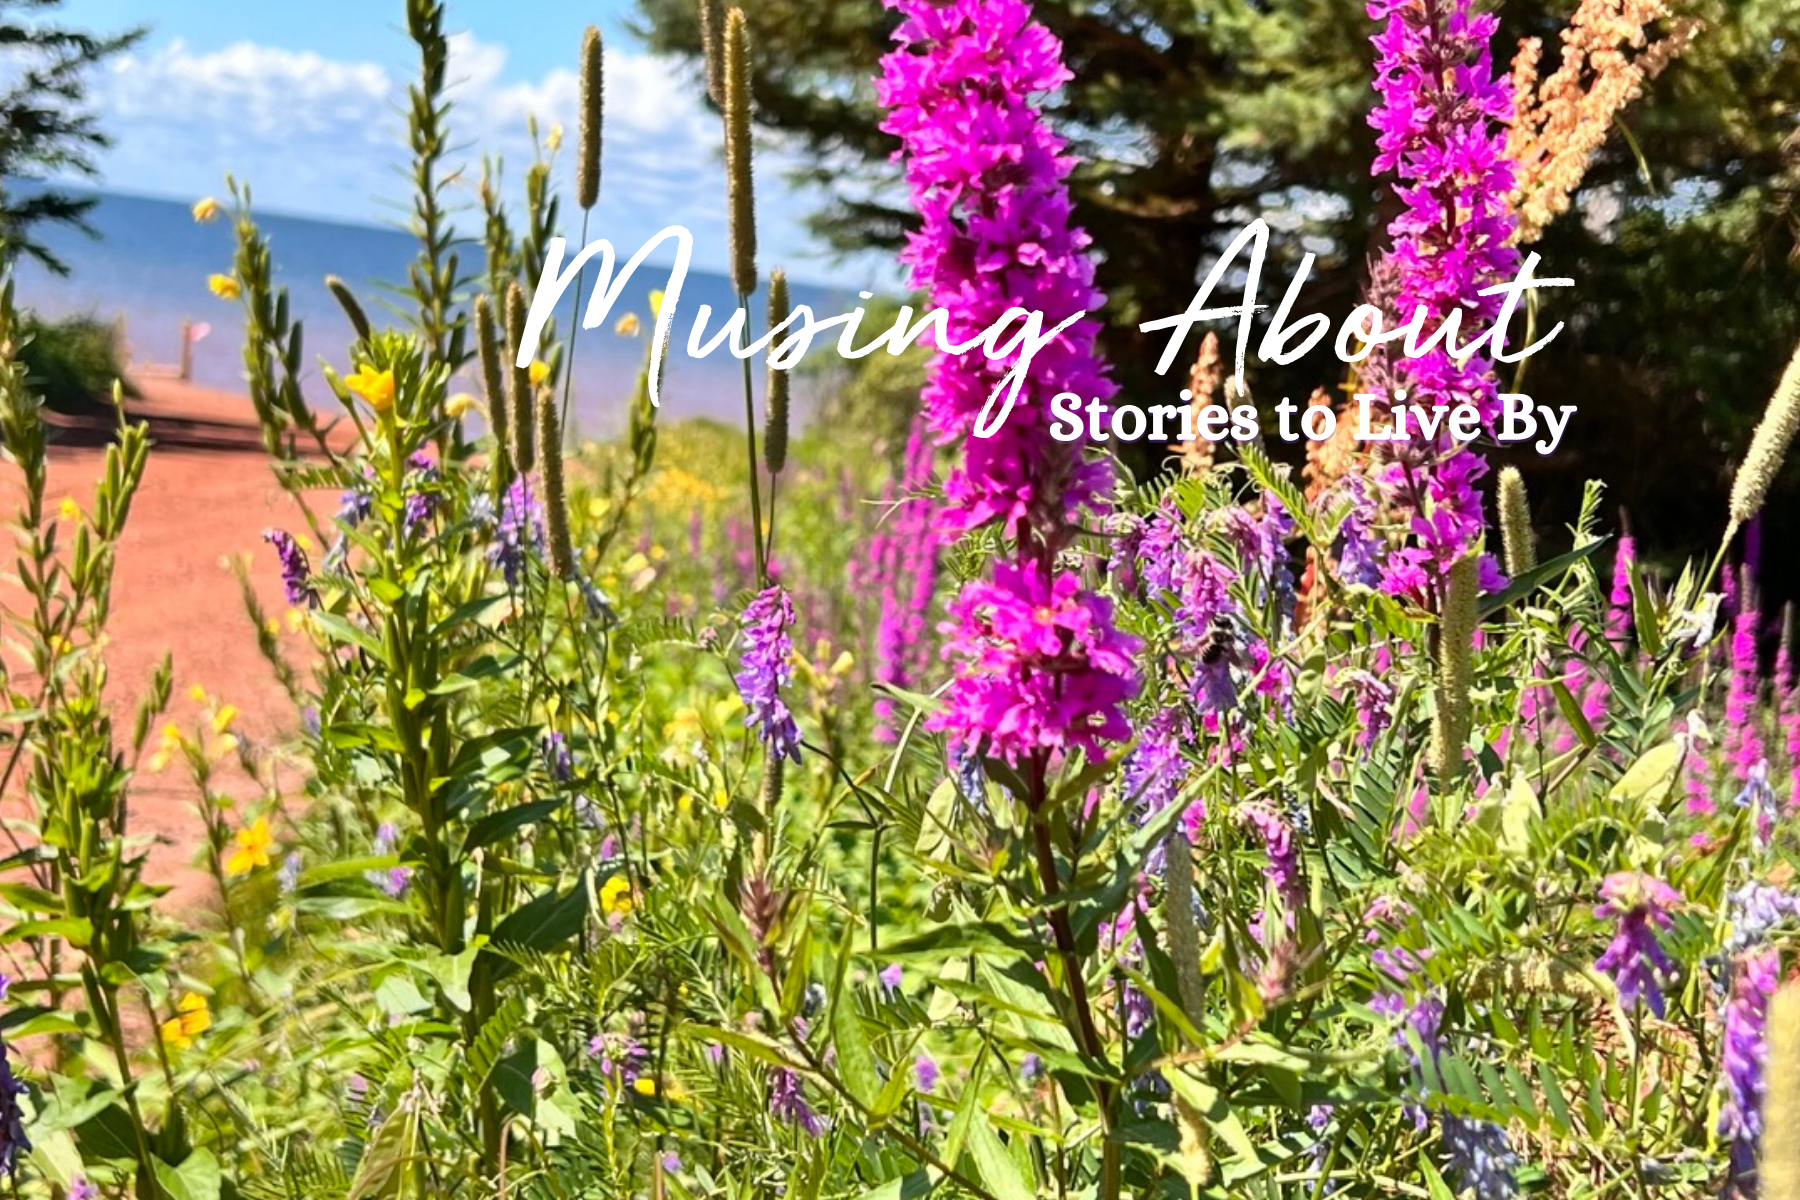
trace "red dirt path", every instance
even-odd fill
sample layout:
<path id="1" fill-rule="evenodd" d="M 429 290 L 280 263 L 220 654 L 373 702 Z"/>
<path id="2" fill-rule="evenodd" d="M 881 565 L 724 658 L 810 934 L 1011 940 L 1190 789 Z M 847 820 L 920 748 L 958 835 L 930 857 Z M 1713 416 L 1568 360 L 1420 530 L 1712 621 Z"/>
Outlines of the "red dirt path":
<path id="1" fill-rule="evenodd" d="M 120 743 L 129 739 L 136 707 L 165 651 L 173 654 L 174 688 L 167 719 L 187 728 L 200 718 L 201 707 L 188 693 L 195 684 L 241 710 L 233 731 L 256 742 L 290 735 L 298 718 L 261 653 L 227 559 L 248 552 L 257 595 L 269 614 L 280 617 L 287 609 L 273 553 L 262 541 L 263 530 L 276 525 L 297 530 L 303 525 L 294 503 L 274 481 L 247 398 L 167 380 L 139 380 L 143 397 L 126 403 L 130 418 L 149 422 L 152 443 L 146 471 L 119 548 L 107 647 L 108 699 Z M 176 917 L 214 904 L 211 881 L 194 868 L 202 827 L 185 767 L 177 763 L 162 773 L 139 772 L 130 789 L 133 830 L 158 836 L 147 873 L 152 881 L 175 885 L 162 907 Z M 110 433 L 110 416 L 74 420 L 53 416 L 46 501 L 52 515 L 65 495 L 89 511 Z M 0 486 L 0 504 L 9 516 L 17 486 L 15 475 Z M 304 645 L 285 633 L 283 644 L 303 658 Z M 16 585 L 7 584 L 7 600 L 16 596 Z"/>

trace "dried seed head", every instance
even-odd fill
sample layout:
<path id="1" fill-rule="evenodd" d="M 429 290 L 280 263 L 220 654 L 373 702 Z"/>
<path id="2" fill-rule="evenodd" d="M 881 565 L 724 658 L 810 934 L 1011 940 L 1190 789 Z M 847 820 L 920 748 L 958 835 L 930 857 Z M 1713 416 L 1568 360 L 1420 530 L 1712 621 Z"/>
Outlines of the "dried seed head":
<path id="1" fill-rule="evenodd" d="M 545 513 L 552 572 L 559 580 L 570 581 L 578 577 L 573 552 L 563 467 L 562 437 L 555 393 L 547 387 L 537 390 L 537 437 L 539 468 L 543 486 Z"/>
<path id="2" fill-rule="evenodd" d="M 724 35 L 724 111 L 726 166 L 728 179 L 731 270 L 734 291 L 747 298 L 756 288 L 756 242 L 751 125 L 751 58 L 747 22 L 741 9 L 734 6 L 726 16 Z"/>
<path id="3" fill-rule="evenodd" d="M 371 339 L 372 329 L 365 311 L 347 284 L 338 275 L 326 275 L 325 282 L 328 289 L 344 311 L 359 339 L 367 343 Z"/>
<path id="4" fill-rule="evenodd" d="M 599 28 L 590 25 L 585 32 L 582 45 L 580 70 L 581 90 L 580 143 L 576 170 L 577 198 L 580 207 L 585 210 L 593 208 L 599 196 L 603 118 L 603 44 Z"/>
<path id="5" fill-rule="evenodd" d="M 477 346 L 486 401 L 489 430 L 494 442 L 494 459 L 491 472 L 497 493 L 506 486 L 510 454 L 507 443 L 508 427 L 507 402 L 498 332 L 491 298 L 484 294 L 476 296 L 474 307 Z"/>
<path id="6" fill-rule="evenodd" d="M 766 393 L 766 420 L 764 444 L 764 459 L 768 470 L 772 475 L 783 471 L 788 451 L 790 394 L 788 370 L 770 364 L 768 371 Z M 784 270 L 778 269 L 771 272 L 768 303 L 769 324 L 772 330 L 788 319 L 792 312 L 787 281 Z M 776 346 L 772 344 L 770 353 L 772 359 Z"/>
<path id="7" fill-rule="evenodd" d="M 509 403 L 513 434 L 511 446 L 515 467 L 521 475 L 530 472 L 535 464 L 533 429 L 534 404 L 533 400 L 534 388 L 528 367 L 522 368 L 515 365 L 510 373 Z M 522 286 L 515 280 L 508 289 L 506 309 L 509 357 L 516 362 L 517 348 L 523 345 L 528 309 Z"/>
<path id="8" fill-rule="evenodd" d="M 724 24 L 725 20 L 723 0 L 699 0 L 698 11 L 702 50 L 706 69 L 708 95 L 714 104 L 722 109 L 724 105 Z"/>
<path id="9" fill-rule="evenodd" d="M 1516 468 L 1508 466 L 1501 471 L 1498 486 L 1498 503 L 1506 571 L 1515 578 L 1528 572 L 1536 566 L 1528 499 L 1522 476 Z"/>
<path id="10" fill-rule="evenodd" d="M 1433 733 L 1434 766 L 1439 780 L 1449 780 L 1461 771 L 1463 749 L 1471 729 L 1471 694 L 1473 686 L 1473 639 L 1479 619 L 1479 549 L 1465 556 L 1450 568 L 1445 581 L 1443 608 L 1439 629 L 1439 661 Z"/>
<path id="11" fill-rule="evenodd" d="M 1731 498 L 1730 516 L 1734 525 L 1743 526 L 1760 511 L 1783 464 L 1800 425 L 1800 347 L 1797 348 L 1776 388 L 1737 475 Z"/>

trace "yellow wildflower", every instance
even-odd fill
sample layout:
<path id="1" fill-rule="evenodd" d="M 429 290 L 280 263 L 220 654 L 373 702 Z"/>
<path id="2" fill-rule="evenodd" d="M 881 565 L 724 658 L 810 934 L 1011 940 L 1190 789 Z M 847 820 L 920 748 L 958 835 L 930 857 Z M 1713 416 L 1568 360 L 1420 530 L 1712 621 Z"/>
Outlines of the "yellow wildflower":
<path id="1" fill-rule="evenodd" d="M 161 1027 L 161 1033 L 165 1043 L 177 1049 L 188 1049 L 198 1036 L 210 1027 L 211 1021 L 208 1003 L 204 996 L 189 992 L 179 1003 L 176 1017 L 164 1022 Z"/>
<path id="2" fill-rule="evenodd" d="M 550 369 L 547 364 L 539 360 L 533 360 L 529 366 L 528 375 L 531 385 L 535 387 L 542 385 L 549 375 Z"/>
<path id="3" fill-rule="evenodd" d="M 279 635 L 281 631 L 281 624 L 279 619 L 274 617 L 268 617 L 264 623 L 264 628 L 267 634 L 272 637 Z"/>
<path id="4" fill-rule="evenodd" d="M 830 674 L 836 677 L 842 677 L 846 675 L 854 668 L 855 662 L 854 656 L 850 651 L 846 650 L 839 654 L 837 658 L 830 667 Z"/>
<path id="5" fill-rule="evenodd" d="M 183 743 L 183 735 L 179 727 L 171 722 L 164 726 L 157 749 L 152 754 L 149 761 L 149 769 L 153 772 L 161 772 L 167 768 L 174 755 L 181 750 Z"/>
<path id="6" fill-rule="evenodd" d="M 649 302 L 651 312 L 653 317 L 659 317 L 661 308 L 664 298 L 664 292 L 661 290 L 654 290 L 650 293 Z"/>
<path id="7" fill-rule="evenodd" d="M 470 411 L 476 404 L 476 398 L 468 393 L 457 393 L 448 398 L 445 411 L 453 419 L 460 418 Z"/>
<path id="8" fill-rule="evenodd" d="M 70 497 L 65 497 L 60 501 L 59 509 L 62 520 L 73 521 L 79 518 L 81 514 L 81 510 L 78 504 Z"/>
<path id="9" fill-rule="evenodd" d="M 217 218 L 221 211 L 221 204 L 214 197 L 206 197 L 196 201 L 192 207 L 192 218 L 197 223 L 208 223 Z"/>
<path id="10" fill-rule="evenodd" d="M 212 273 L 208 279 L 208 287 L 214 295 L 220 298 L 229 300 L 238 298 L 241 294 L 241 285 L 235 278 L 229 275 L 218 273 Z"/>
<path id="11" fill-rule="evenodd" d="M 245 874 L 259 867 L 267 867 L 270 862 L 269 850 L 273 845 L 273 838 L 267 817 L 259 817 L 252 825 L 236 834 L 234 847 L 224 863 L 224 871 L 229 877 Z"/>
<path id="12" fill-rule="evenodd" d="M 208 703 L 210 698 L 203 686 L 198 684 L 194 684 L 188 689 L 188 693 L 191 699 L 197 703 L 204 704 Z"/>
<path id="13" fill-rule="evenodd" d="M 610 918 L 622 918 L 630 915 L 634 908 L 630 882 L 624 875 L 612 875 L 601 887 L 599 897 L 603 913 Z"/>
<path id="14" fill-rule="evenodd" d="M 290 607 L 285 614 L 286 623 L 290 631 L 297 632 L 306 627 L 308 612 L 304 609 L 296 607 Z"/>
<path id="15" fill-rule="evenodd" d="M 367 367 L 362 367 L 344 379 L 345 386 L 354 394 L 366 401 L 378 413 L 384 413 L 392 408 L 395 394 L 395 382 L 392 370 L 377 370 Z"/>
<path id="16" fill-rule="evenodd" d="M 223 734 L 229 729 L 238 714 L 238 710 L 232 704 L 225 704 L 215 711 L 212 718 L 212 724 L 215 732 Z"/>
<path id="17" fill-rule="evenodd" d="M 615 334 L 624 337 L 636 337 L 640 331 L 640 324 L 638 316 L 634 313 L 628 312 L 619 318 L 615 325 Z"/>
<path id="18" fill-rule="evenodd" d="M 547 151 L 551 154 L 556 154 L 563 140 L 564 133 L 563 128 L 560 124 L 553 124 L 549 130 L 545 142 Z"/>

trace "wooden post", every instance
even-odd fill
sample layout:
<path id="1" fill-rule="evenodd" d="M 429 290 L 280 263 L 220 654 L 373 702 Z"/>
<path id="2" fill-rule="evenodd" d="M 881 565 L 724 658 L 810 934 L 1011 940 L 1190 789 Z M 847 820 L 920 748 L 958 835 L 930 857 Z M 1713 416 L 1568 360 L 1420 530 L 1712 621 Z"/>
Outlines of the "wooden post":
<path id="1" fill-rule="evenodd" d="M 191 382 L 193 345 L 191 319 L 184 318 L 181 323 L 181 340 L 179 364 L 179 379 L 184 382 Z"/>

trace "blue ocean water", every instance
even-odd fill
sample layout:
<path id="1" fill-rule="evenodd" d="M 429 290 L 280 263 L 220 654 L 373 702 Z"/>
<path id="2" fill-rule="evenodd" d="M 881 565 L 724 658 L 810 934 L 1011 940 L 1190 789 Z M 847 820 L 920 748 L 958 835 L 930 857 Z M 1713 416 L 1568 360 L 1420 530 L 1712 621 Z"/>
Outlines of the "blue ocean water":
<path id="1" fill-rule="evenodd" d="M 206 287 L 209 274 L 230 272 L 235 243 L 229 219 L 198 225 L 183 203 L 103 192 L 89 218 L 98 239 L 67 228 L 42 230 L 42 239 L 73 271 L 60 279 L 29 260 L 18 266 L 16 302 L 50 316 L 89 314 L 110 322 L 122 317 L 133 362 L 172 365 L 178 361 L 183 320 L 211 327 L 194 345 L 193 381 L 213 388 L 242 389 L 242 325 L 237 304 L 214 297 Z M 258 221 L 269 241 L 277 285 L 288 288 L 292 316 L 303 324 L 303 348 L 311 365 L 306 392 L 315 405 L 333 403 L 315 364 L 321 359 L 342 371 L 353 336 L 350 325 L 322 282 L 327 274 L 338 274 L 355 290 L 376 325 L 403 325 L 404 299 L 391 291 L 417 253 L 417 243 L 403 231 L 259 213 Z M 667 263 L 647 263 L 629 282 L 603 328 L 579 332 L 575 339 L 573 423 L 584 433 L 605 436 L 622 429 L 626 402 L 636 385 L 650 333 L 648 293 L 667 284 Z M 686 354 L 687 335 L 700 304 L 712 305 L 711 333 L 737 306 L 726 278 L 690 270 L 683 287 L 661 391 L 663 419 L 705 416 L 742 423 L 742 365 L 722 346 L 704 360 Z M 859 304 L 854 291 L 797 285 L 793 301 L 833 316 Z M 644 331 L 634 340 L 614 333 L 613 320 L 626 311 L 639 315 Z M 466 269 L 483 261 L 479 243 L 458 247 Z M 571 307 L 565 294 L 557 324 L 567 340 Z M 804 382 L 797 377 L 796 407 L 802 417 L 807 406 Z M 455 386 L 477 392 L 471 372 Z M 620 266 L 638 247 L 618 246 Z M 474 214 L 462 222 L 465 233 L 475 232 Z M 759 331 L 763 317 L 759 304 L 751 314 Z M 571 255 L 580 234 L 570 230 Z"/>

